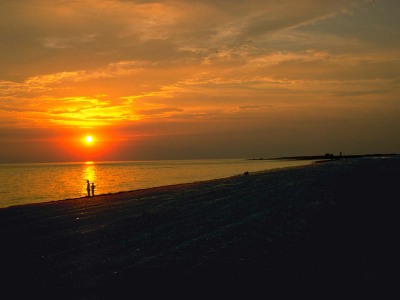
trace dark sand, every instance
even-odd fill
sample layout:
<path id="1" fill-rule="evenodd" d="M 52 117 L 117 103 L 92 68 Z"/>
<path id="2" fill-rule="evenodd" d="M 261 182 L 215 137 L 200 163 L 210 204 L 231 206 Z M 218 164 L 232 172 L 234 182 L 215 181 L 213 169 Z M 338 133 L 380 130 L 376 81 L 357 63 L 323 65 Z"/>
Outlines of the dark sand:
<path id="1" fill-rule="evenodd" d="M 164 291 L 191 291 L 188 298 L 212 291 L 223 293 L 261 289 L 267 294 L 274 290 L 319 289 L 329 293 L 350 288 L 354 291 L 372 288 L 384 291 L 393 287 L 397 277 L 391 274 L 397 254 L 394 244 L 398 238 L 398 212 L 394 207 L 400 199 L 400 157 L 346 159 L 300 167 L 263 172 L 206 182 L 171 186 L 107 195 L 0 209 L 0 260 L 2 289 L 15 292 L 35 291 L 42 293 L 58 290 L 62 291 L 57 298 L 81 293 L 95 297 L 106 296 L 112 298 L 113 293 L 123 293 L 152 295 Z"/>

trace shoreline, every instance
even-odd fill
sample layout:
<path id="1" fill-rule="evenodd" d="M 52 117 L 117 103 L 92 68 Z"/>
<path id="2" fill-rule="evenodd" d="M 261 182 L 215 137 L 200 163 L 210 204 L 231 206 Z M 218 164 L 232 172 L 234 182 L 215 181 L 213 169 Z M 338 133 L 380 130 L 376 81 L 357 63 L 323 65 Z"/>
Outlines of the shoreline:
<path id="1" fill-rule="evenodd" d="M 170 163 L 159 162 L 139 164 L 133 162 L 126 164 L 105 164 L 99 163 L 98 166 L 85 165 L 62 167 L 55 165 L 43 169 L 42 165 L 31 167 L 6 168 L 0 172 L 0 180 L 4 180 L 3 191 L 0 196 L 0 207 L 3 208 L 12 206 L 61 200 L 85 197 L 87 195 L 85 186 L 75 179 L 82 177 L 86 185 L 86 177 L 97 182 L 96 194 L 104 194 L 176 184 L 223 178 L 243 174 L 245 170 L 251 172 L 289 166 L 308 165 L 312 161 L 250 162 L 243 160 L 200 160 L 187 162 L 183 161 L 177 161 Z M 24 182 L 35 182 L 32 187 Z"/>
<path id="2" fill-rule="evenodd" d="M 219 178 L 204 180 L 182 183 L 173 184 L 157 186 L 152 187 L 135 189 L 131 190 L 121 191 L 99 194 L 94 196 L 86 196 L 71 198 L 63 198 L 55 200 L 51 200 L 42 202 L 37 202 L 20 204 L 16 204 L 4 207 L 0 207 L 0 210 L 15 207 L 25 206 L 53 204 L 55 202 L 69 201 L 78 200 L 89 200 L 93 198 L 100 197 L 104 197 L 118 195 L 124 193 L 134 193 L 138 191 L 151 190 L 162 190 L 169 187 L 173 188 L 188 185 L 199 184 L 216 181 L 225 180 L 242 176 L 246 176 L 244 171 L 244 173 Z M 317 160 L 307 165 L 293 166 L 285 167 L 281 167 L 270 169 L 252 172 L 248 172 L 248 175 L 252 175 L 261 173 L 270 172 L 295 168 L 300 168 L 310 166 L 317 163 L 329 162 L 331 160 Z"/>
<path id="3" fill-rule="evenodd" d="M 17 290 L 24 287 L 39 290 L 61 290 L 79 293 L 87 289 L 96 296 L 97 291 L 127 291 L 133 294 L 143 292 L 152 294 L 154 287 L 170 289 L 189 288 L 216 289 L 221 292 L 232 291 L 236 288 L 266 288 L 271 290 L 291 288 L 328 288 L 357 290 L 373 287 L 384 290 L 393 286 L 394 280 L 391 273 L 397 253 L 392 250 L 397 234 L 395 207 L 399 197 L 400 160 L 397 156 L 383 159 L 369 158 L 335 161 L 252 173 L 248 175 L 95 196 L 16 206 L 0 209 L 0 261 L 2 268 L 4 286 Z"/>
<path id="4" fill-rule="evenodd" d="M 67 198 L 42 202 L 33 203 L 17 204 L 4 207 L 0 207 L 0 210 L 9 208 L 14 207 L 36 205 L 40 205 L 53 204 L 54 202 L 80 200 L 88 200 L 92 198 L 112 196 L 121 194 L 126 193 L 133 194 L 138 191 L 153 190 L 157 191 L 158 189 L 160 190 L 171 187 L 172 188 L 176 187 L 176 188 L 187 185 L 199 184 L 216 181 L 225 180 L 242 176 L 246 176 L 245 172 L 243 173 L 229 176 L 225 177 L 191 182 L 173 184 L 167 185 L 157 186 L 146 188 L 142 188 L 131 190 L 122 191 L 106 193 L 88 197 L 89 196 L 85 196 L 73 198 Z M 369 154 L 367 155 L 357 155 L 343 156 L 342 158 L 328 159 L 323 156 L 306 156 L 286 157 L 266 159 L 247 159 L 251 160 L 313 160 L 313 162 L 307 165 L 293 166 L 276 168 L 252 172 L 249 172 L 248 175 L 262 174 L 262 173 L 308 167 L 316 164 L 320 164 L 324 163 L 331 162 L 338 159 L 355 159 L 359 158 L 380 157 L 386 157 L 397 156 L 397 154 Z"/>

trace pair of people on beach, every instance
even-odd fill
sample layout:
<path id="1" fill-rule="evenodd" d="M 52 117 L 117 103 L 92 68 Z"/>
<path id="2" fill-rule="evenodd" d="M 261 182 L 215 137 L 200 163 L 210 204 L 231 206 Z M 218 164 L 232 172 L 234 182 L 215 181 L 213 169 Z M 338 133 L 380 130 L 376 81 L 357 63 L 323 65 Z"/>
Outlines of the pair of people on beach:
<path id="1" fill-rule="evenodd" d="M 92 194 L 93 197 L 94 195 L 95 186 L 93 182 L 90 186 L 90 183 L 88 179 L 87 181 L 87 189 L 86 187 L 87 191 L 88 197 L 90 197 L 90 191 Z"/>

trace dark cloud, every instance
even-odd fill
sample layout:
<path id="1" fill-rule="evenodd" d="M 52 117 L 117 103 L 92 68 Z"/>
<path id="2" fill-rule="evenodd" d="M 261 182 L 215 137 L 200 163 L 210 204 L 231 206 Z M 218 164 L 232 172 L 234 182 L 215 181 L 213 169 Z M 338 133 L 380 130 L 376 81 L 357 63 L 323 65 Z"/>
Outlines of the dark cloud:
<path id="1" fill-rule="evenodd" d="M 184 111 L 183 109 L 174 107 L 167 107 L 163 108 L 147 109 L 135 110 L 135 114 L 136 113 L 140 115 L 144 115 L 148 116 L 157 115 L 168 113 L 180 112 Z"/>
<path id="2" fill-rule="evenodd" d="M 334 93 L 335 96 L 342 97 L 353 97 L 358 96 L 377 95 L 383 95 L 391 92 L 388 90 L 357 90 L 359 91 L 354 90 L 352 91 L 344 91 L 336 93 Z"/>

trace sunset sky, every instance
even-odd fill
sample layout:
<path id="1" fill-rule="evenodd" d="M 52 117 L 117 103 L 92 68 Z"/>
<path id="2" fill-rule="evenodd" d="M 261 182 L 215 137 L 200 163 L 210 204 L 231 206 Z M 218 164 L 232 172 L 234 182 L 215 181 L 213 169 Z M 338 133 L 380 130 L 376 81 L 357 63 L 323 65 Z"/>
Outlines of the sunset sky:
<path id="1" fill-rule="evenodd" d="M 394 0 L 265 0 L 182 0 L 168 1 L 102 0 L 0 0 L 0 163 L 21 162 L 215 158 L 243 158 L 325 154 L 400 153 L 400 0 Z M 91 143 L 86 142 L 86 135 L 94 137 Z"/>

